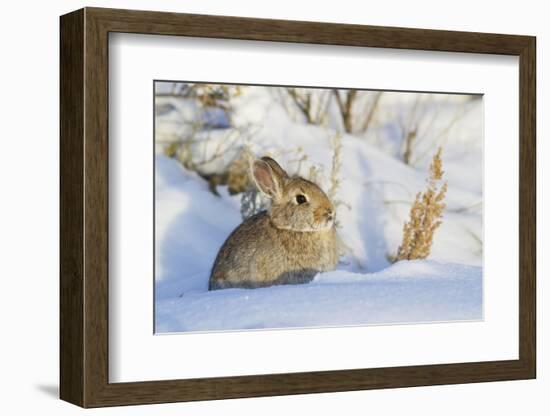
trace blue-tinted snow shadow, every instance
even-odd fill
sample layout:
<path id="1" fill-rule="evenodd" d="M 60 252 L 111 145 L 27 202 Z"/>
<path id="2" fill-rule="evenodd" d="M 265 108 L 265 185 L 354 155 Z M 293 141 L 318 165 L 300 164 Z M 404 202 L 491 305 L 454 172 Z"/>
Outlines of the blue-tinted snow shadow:
<path id="1" fill-rule="evenodd" d="M 389 266 L 390 264 L 387 258 L 388 250 L 384 229 L 385 215 L 383 184 L 377 183 L 371 183 L 362 187 L 360 196 L 362 211 L 358 223 L 358 227 L 361 231 L 361 235 L 364 243 L 367 256 L 366 261 L 361 264 L 363 270 L 370 272 L 374 272 L 379 271 Z M 363 159 L 360 162 L 367 178 L 372 175 L 372 169 L 367 160 Z"/>

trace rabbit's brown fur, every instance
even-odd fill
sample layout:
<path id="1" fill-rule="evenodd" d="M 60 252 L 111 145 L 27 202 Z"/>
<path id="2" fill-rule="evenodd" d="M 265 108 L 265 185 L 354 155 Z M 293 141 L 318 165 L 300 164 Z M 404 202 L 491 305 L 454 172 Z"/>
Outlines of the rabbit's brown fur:
<path id="1" fill-rule="evenodd" d="M 307 283 L 319 272 L 335 269 L 338 259 L 338 248 L 336 232 L 334 225 L 334 206 L 326 195 L 316 184 L 299 177 L 289 177 L 283 169 L 271 158 L 265 157 L 254 162 L 252 168 L 252 175 L 259 189 L 273 200 L 269 211 L 259 213 L 249 218 L 233 231 L 220 250 L 214 264 L 210 278 L 209 290 L 236 287 L 254 288 L 279 284 Z"/>

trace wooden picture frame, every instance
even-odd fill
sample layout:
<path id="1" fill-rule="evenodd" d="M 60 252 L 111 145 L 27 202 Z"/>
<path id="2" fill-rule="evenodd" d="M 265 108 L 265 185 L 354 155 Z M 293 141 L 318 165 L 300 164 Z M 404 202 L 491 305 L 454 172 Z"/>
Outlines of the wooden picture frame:
<path id="1" fill-rule="evenodd" d="M 535 62 L 536 44 L 534 37 L 522 36 L 307 22 L 92 8 L 86 8 L 62 16 L 60 21 L 61 109 L 61 150 L 60 343 L 60 395 L 62 399 L 83 407 L 91 407 L 344 391 L 536 378 L 536 298 L 535 294 L 536 236 Z M 519 360 L 514 360 L 297 373 L 122 383 L 108 383 L 108 222 L 108 36 L 110 32 L 305 43 L 489 54 L 515 55 L 519 57 L 520 180 L 519 327 Z"/>

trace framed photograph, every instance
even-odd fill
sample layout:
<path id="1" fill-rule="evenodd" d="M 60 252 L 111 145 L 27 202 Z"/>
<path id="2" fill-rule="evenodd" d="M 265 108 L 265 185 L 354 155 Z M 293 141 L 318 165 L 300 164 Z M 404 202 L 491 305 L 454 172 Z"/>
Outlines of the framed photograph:
<path id="1" fill-rule="evenodd" d="M 536 215 L 535 166 L 535 37 L 91 8 L 61 16 L 61 155 L 60 398 L 83 407 L 92 407 L 526 379 L 536 377 L 535 288 Z"/>

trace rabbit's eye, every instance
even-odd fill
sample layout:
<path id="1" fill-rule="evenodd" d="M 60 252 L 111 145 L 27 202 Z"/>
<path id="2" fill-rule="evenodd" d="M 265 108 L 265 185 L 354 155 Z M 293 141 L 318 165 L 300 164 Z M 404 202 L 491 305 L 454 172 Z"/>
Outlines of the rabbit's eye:
<path id="1" fill-rule="evenodd" d="M 307 202 L 307 200 L 305 196 L 301 194 L 300 194 L 296 196 L 296 201 L 298 204 L 302 204 Z"/>

